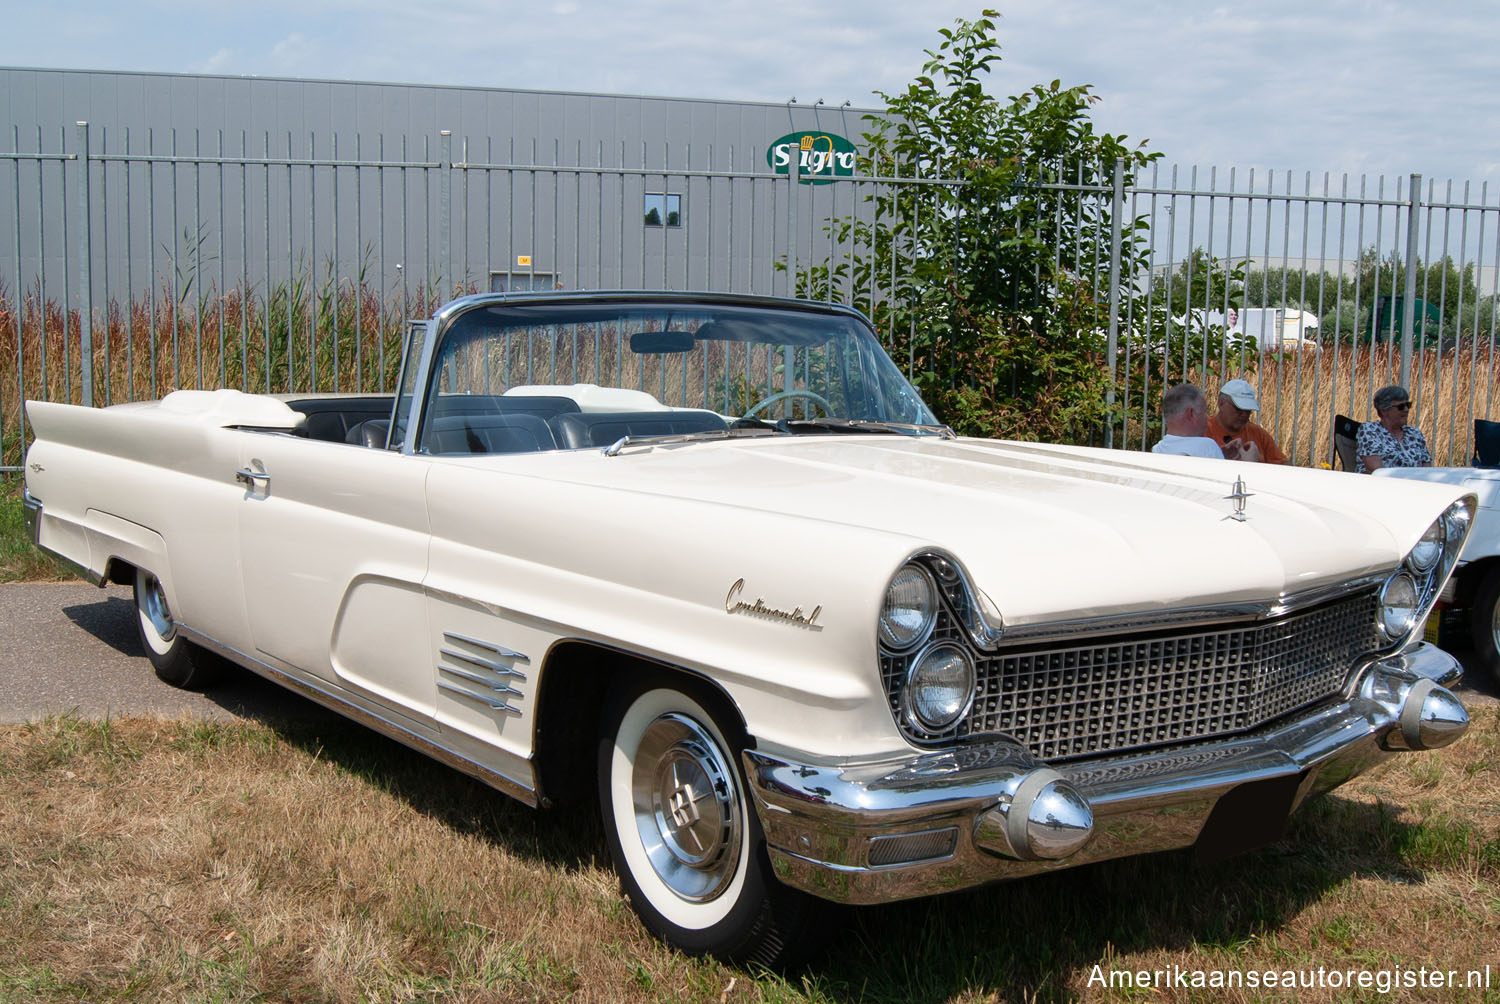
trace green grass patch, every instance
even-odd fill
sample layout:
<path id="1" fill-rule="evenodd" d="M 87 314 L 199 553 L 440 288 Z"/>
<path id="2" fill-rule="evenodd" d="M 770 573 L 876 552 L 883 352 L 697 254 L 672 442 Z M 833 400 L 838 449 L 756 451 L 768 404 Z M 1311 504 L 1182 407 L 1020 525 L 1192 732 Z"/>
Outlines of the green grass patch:
<path id="1" fill-rule="evenodd" d="M 23 581 L 54 581 L 70 579 L 75 576 L 68 568 L 35 546 L 27 532 L 24 507 L 22 503 L 22 481 L 17 477 L 0 476 L 0 583 Z"/>

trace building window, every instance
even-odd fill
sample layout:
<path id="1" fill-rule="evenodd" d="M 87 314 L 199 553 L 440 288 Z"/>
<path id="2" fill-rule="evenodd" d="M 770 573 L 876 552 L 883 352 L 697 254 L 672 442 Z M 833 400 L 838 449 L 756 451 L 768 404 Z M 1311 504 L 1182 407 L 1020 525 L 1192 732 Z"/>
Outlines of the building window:
<path id="1" fill-rule="evenodd" d="M 507 272 L 491 271 L 490 276 L 490 292 L 549 290 L 561 287 L 553 273 L 539 272 Z"/>
<path id="2" fill-rule="evenodd" d="M 681 196 L 676 194 L 646 193 L 644 197 L 644 225 L 651 226 L 681 227 Z"/>

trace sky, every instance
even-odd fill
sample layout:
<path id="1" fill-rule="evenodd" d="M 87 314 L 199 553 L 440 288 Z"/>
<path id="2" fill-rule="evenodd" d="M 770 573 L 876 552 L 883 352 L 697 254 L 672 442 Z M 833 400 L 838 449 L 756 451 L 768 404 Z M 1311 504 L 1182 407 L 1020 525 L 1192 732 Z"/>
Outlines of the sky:
<path id="1" fill-rule="evenodd" d="M 802 5 L 745 0 L 446 0 L 271 0 L 236 5 L 215 0 L 58 0 L 0 0 L 0 65 L 319 78 L 761 101 L 881 106 L 877 92 L 903 89 L 956 17 L 978 18 L 981 6 L 949 0 L 818 0 Z M 1002 100 L 1045 81 L 1091 85 L 1099 100 L 1091 114 L 1097 130 L 1129 136 L 1183 169 L 1255 171 L 1323 178 L 1418 174 L 1478 199 L 1484 182 L 1500 192 L 1500 4 L 1490 1 L 1261 0 L 1229 7 L 1179 0 L 1019 0 L 1001 8 L 996 31 L 1003 55 L 986 88 Z"/>

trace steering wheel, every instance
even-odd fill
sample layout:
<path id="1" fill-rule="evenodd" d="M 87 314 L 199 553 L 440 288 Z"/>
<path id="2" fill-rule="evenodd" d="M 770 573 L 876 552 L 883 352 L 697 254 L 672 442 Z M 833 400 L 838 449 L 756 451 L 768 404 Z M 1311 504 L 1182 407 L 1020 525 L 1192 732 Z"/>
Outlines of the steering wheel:
<path id="1" fill-rule="evenodd" d="M 809 390 L 801 389 L 794 389 L 773 394 L 763 399 L 746 411 L 742 417 L 748 418 L 770 405 L 791 398 L 805 398 L 817 404 L 823 411 L 826 416 L 833 417 L 834 410 L 829 402 L 822 396 Z"/>

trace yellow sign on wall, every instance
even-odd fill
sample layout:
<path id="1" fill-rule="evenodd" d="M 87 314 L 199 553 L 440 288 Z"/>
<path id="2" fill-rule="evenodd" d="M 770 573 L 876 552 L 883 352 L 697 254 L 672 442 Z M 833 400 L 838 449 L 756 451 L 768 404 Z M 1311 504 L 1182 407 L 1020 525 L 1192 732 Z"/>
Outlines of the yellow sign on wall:
<path id="1" fill-rule="evenodd" d="M 532 256 L 528 255 L 518 255 L 516 261 L 517 267 L 529 267 L 532 263 Z"/>

